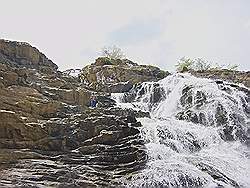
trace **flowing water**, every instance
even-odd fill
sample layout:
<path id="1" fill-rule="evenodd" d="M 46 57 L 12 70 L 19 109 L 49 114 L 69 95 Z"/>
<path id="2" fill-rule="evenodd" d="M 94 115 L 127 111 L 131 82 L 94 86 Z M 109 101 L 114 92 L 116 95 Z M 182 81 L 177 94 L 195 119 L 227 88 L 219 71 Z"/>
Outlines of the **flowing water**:
<path id="1" fill-rule="evenodd" d="M 250 124 L 249 119 L 250 115 L 249 90 L 243 86 L 207 79 L 197 78 L 187 74 L 175 74 L 157 82 L 144 83 L 131 91 L 130 93 L 120 94 L 114 94 L 113 97 L 118 103 L 119 107 L 138 109 L 150 112 L 151 118 L 141 118 L 137 119 L 142 123 L 141 133 L 145 143 L 148 156 L 148 161 L 146 167 L 141 171 L 131 175 L 123 180 L 124 185 L 130 187 L 250 187 L 250 159 L 249 140 Z"/>

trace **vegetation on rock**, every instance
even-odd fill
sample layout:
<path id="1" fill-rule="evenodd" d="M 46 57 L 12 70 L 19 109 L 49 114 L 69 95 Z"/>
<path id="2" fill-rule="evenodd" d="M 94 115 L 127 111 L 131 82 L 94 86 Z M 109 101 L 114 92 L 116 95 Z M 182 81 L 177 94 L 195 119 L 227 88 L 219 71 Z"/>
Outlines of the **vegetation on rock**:
<path id="1" fill-rule="evenodd" d="M 116 60 L 119 59 L 124 59 L 126 57 L 123 51 L 118 47 L 114 45 L 115 46 L 106 46 L 102 48 L 101 54 L 102 56 L 107 58 L 110 59 Z"/>
<path id="2" fill-rule="evenodd" d="M 213 70 L 215 71 L 225 69 L 233 71 L 235 71 L 238 69 L 238 65 L 230 65 L 232 64 L 226 65 L 212 65 L 214 64 L 210 62 L 201 58 L 193 59 L 184 57 L 180 59 L 176 65 L 176 70 L 179 72 L 197 71 L 206 71 Z"/>

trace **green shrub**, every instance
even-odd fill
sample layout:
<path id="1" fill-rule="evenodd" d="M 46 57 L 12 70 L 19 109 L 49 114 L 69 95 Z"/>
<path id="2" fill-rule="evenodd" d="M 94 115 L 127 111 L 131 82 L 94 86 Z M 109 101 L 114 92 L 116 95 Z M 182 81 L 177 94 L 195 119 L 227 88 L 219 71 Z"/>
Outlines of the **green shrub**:
<path id="1" fill-rule="evenodd" d="M 214 65 L 210 62 L 201 58 L 193 59 L 195 60 L 188 58 L 185 57 L 181 58 L 175 66 L 178 68 L 176 68 L 177 72 L 185 72 L 193 70 L 194 71 L 199 71 L 216 70 L 220 70 L 225 69 L 233 71 L 235 71 L 238 69 L 238 65 L 230 65 L 232 64 L 226 65 L 228 66 L 215 64 Z"/>
<path id="2" fill-rule="evenodd" d="M 175 66 L 178 68 L 176 68 L 178 72 L 184 72 L 188 71 L 192 69 L 192 65 L 194 64 L 194 61 L 189 58 L 188 58 L 182 57 L 184 58 L 181 58 Z"/>

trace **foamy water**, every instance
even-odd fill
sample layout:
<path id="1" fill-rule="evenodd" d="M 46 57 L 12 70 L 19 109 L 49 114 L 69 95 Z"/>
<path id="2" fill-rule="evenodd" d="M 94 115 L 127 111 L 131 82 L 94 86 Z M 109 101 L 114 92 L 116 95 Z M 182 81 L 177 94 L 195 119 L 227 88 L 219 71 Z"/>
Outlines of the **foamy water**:
<path id="1" fill-rule="evenodd" d="M 216 187 L 220 186 L 229 187 L 250 187 L 250 168 L 249 149 L 245 143 L 245 138 L 250 135 L 247 131 L 249 128 L 249 116 L 248 112 L 249 106 L 246 93 L 235 86 L 227 84 L 216 84 L 213 80 L 197 78 L 190 75 L 182 74 L 176 74 L 157 82 L 157 87 L 162 89 L 162 98 L 156 102 L 152 102 L 152 97 L 156 94 L 154 88 L 156 83 L 143 83 L 142 87 L 138 90 L 134 101 L 130 103 L 123 103 L 123 94 L 114 94 L 113 98 L 118 102 L 118 106 L 125 108 L 132 108 L 144 110 L 150 112 L 152 118 L 141 118 L 137 119 L 142 123 L 141 133 L 145 143 L 149 159 L 145 169 L 131 176 L 129 180 L 123 180 L 124 184 L 129 187 Z M 188 119 L 188 112 L 190 116 L 203 117 L 197 122 Z M 183 114 L 183 120 L 177 116 L 181 113 Z"/>

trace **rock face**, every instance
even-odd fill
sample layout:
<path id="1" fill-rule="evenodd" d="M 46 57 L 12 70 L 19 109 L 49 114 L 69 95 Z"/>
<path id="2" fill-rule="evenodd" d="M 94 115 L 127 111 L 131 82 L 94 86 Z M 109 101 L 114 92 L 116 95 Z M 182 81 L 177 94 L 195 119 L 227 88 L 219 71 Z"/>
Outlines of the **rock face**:
<path id="1" fill-rule="evenodd" d="M 42 69 L 51 68 L 55 70 L 59 67 L 55 64 L 37 49 L 26 43 L 9 41 L 0 39 L 0 59 L 5 63 L 15 65 L 21 67 L 25 67 L 38 69 Z"/>
<path id="2" fill-rule="evenodd" d="M 245 85 L 246 87 L 250 88 L 250 71 L 245 72 L 243 71 L 235 71 L 223 69 L 221 70 L 217 70 L 199 71 L 191 71 L 190 73 L 197 77 L 208 78 L 215 80 L 222 80 L 235 83 L 241 83 Z"/>
<path id="3" fill-rule="evenodd" d="M 103 57 L 97 59 L 95 63 L 85 67 L 81 72 L 81 77 L 84 83 L 90 88 L 100 91 L 117 93 L 120 92 L 124 92 L 128 91 L 132 88 L 133 84 L 149 81 L 157 81 L 169 75 L 169 73 L 158 68 L 153 66 L 147 65 L 139 65 L 131 61 L 126 59 L 122 60 L 119 59 L 115 60 L 111 60 L 107 58 Z"/>
<path id="4" fill-rule="evenodd" d="M 56 70 L 57 66 L 36 49 L 25 43 L 12 42 L 1 40 L 0 45 L 0 187 L 35 187 L 39 186 L 52 187 L 77 187 L 118 186 L 118 179 L 126 174 L 138 171 L 144 167 L 147 157 L 138 129 L 141 125 L 135 117 L 146 117 L 150 114 L 141 111 L 125 110 L 115 107 L 115 101 L 109 98 L 107 94 L 89 90 L 89 86 L 84 85 L 78 77 L 73 77 Z M 98 108 L 92 109 L 88 107 L 90 98 L 94 92 L 98 100 Z"/>
<path id="5" fill-rule="evenodd" d="M 136 127 L 140 126 L 140 123 L 130 116 L 122 116 L 112 115 L 112 110 L 93 109 L 84 112 L 66 115 L 63 119 L 59 118 L 52 118 L 43 122 L 42 127 L 40 125 L 37 131 L 30 129 L 28 130 L 23 130 L 25 127 L 24 122 L 22 125 L 16 124 L 15 142 L 12 137 L 9 137 L 9 145 L 0 145 L 5 149 L 5 153 L 0 153 L 0 159 L 3 158 L 0 167 L 4 164 L 8 166 L 2 172 L 0 186 L 21 185 L 38 185 L 68 187 L 80 187 L 115 186 L 116 179 L 124 175 L 141 169 L 147 160 L 146 154 L 138 131 Z M 19 172 L 14 181 L 11 176 L 16 172 Z M 6 155 L 10 155 L 11 152 L 14 157 L 7 159 Z M 31 135 L 30 131 L 35 131 L 37 135 Z M 25 150 L 17 150 L 17 148 L 25 148 Z M 30 140 L 29 134 L 34 140 Z M 24 155 L 18 155 L 21 151 Z M 7 113 L 14 115 L 10 112 L 2 112 Z M 17 137 L 22 134 L 24 137 Z M 14 135 L 12 134 L 8 133 L 7 135 Z"/>

